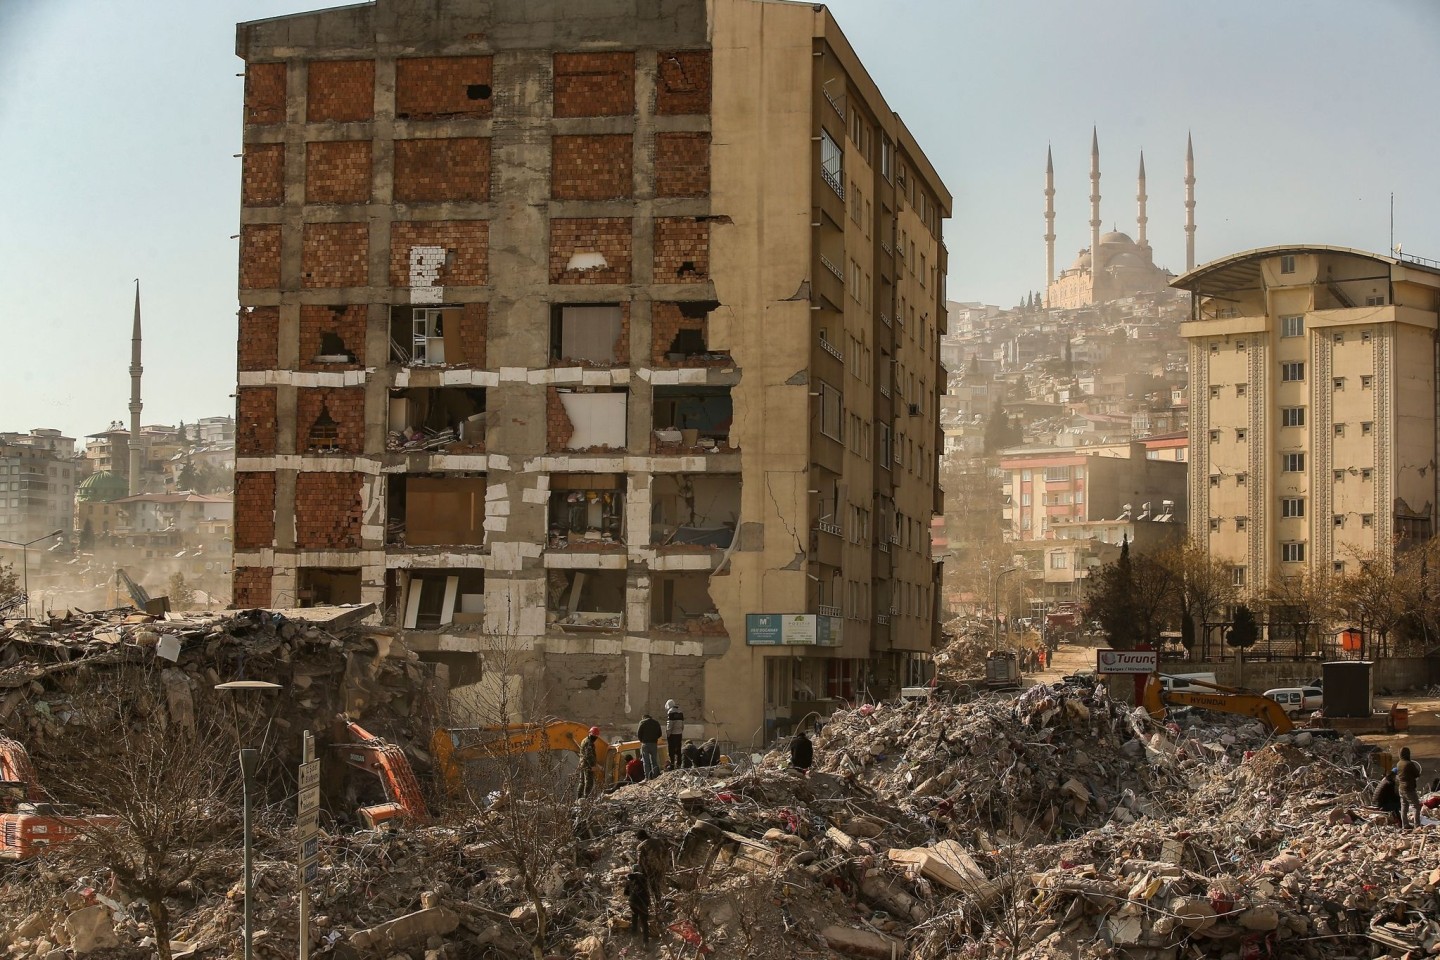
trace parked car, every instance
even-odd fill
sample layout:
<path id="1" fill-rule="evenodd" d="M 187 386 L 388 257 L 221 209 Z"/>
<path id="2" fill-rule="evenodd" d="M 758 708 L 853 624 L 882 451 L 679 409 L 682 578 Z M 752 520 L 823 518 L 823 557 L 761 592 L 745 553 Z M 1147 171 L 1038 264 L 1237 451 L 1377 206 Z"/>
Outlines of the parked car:
<path id="1" fill-rule="evenodd" d="M 1324 704 L 1323 691 L 1320 687 L 1306 686 L 1304 687 L 1295 687 L 1275 688 L 1265 691 L 1264 696 L 1276 701 L 1284 709 L 1287 714 L 1294 715 L 1323 709 Z"/>

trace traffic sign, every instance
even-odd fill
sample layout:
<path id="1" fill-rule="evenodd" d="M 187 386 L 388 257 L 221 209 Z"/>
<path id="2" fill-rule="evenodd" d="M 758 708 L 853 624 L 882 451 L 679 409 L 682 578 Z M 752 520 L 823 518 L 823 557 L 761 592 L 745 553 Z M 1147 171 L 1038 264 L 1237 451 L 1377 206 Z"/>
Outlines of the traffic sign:
<path id="1" fill-rule="evenodd" d="M 301 764 L 299 770 L 299 781 L 297 819 L 297 824 L 302 840 L 315 833 L 318 829 L 317 819 L 320 802 L 320 765 L 318 759 Z"/>

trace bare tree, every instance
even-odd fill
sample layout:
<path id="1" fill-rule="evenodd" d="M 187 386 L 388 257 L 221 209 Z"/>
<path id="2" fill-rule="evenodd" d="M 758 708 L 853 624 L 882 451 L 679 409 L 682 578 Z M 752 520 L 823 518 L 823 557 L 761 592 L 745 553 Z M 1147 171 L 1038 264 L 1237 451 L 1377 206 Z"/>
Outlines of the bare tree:
<path id="1" fill-rule="evenodd" d="M 1419 592 L 1415 581 L 1416 571 L 1413 564 L 1407 563 L 1390 551 L 1377 550 L 1351 552 L 1357 568 L 1355 572 L 1342 576 L 1337 585 L 1336 595 L 1338 603 L 1360 626 L 1365 636 L 1363 656 L 1388 656 L 1390 635 L 1409 613 L 1408 602 Z"/>
<path id="2" fill-rule="evenodd" d="M 167 902 L 200 874 L 221 850 L 233 850 L 240 836 L 241 785 L 235 758 L 238 741 L 236 728 L 215 711 L 197 712 L 175 685 L 188 683 L 179 671 L 162 672 L 138 667 L 118 670 L 97 680 L 80 706 L 63 741 L 63 756 L 49 758 L 49 776 L 56 798 L 75 806 L 80 839 L 57 850 L 56 854 L 88 868 L 108 869 L 125 893 L 147 904 L 160 960 L 170 960 L 171 916 Z"/>
<path id="3" fill-rule="evenodd" d="M 1321 638 L 1335 611 L 1334 596 L 1334 584 L 1322 573 L 1307 571 L 1293 576 L 1274 576 L 1267 586 L 1264 597 L 1270 611 L 1268 616 L 1272 639 L 1279 628 L 1294 637 L 1298 656 L 1321 652 Z"/>
<path id="4" fill-rule="evenodd" d="M 1160 562 L 1173 571 L 1179 581 L 1177 595 L 1181 620 L 1182 643 L 1191 651 L 1198 639 L 1202 658 L 1208 653 L 1210 624 L 1221 609 L 1237 602 L 1239 598 L 1229 567 L 1209 553 L 1204 544 L 1189 538 L 1160 555 Z"/>

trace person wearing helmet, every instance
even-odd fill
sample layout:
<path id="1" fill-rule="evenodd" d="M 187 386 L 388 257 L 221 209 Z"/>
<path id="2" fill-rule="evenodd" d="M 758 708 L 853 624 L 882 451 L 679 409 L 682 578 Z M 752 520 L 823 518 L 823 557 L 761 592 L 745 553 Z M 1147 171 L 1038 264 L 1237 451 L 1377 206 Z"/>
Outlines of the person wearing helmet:
<path id="1" fill-rule="evenodd" d="M 666 702 L 666 714 L 665 727 L 666 731 L 668 756 L 667 761 L 667 769 L 672 770 L 677 769 L 679 765 L 682 751 L 684 728 L 684 714 L 679 709 L 675 700 L 671 699 Z"/>
<path id="2" fill-rule="evenodd" d="M 598 761 L 597 743 L 601 732 L 599 726 L 591 726 L 588 735 L 580 742 L 580 779 L 578 796 L 582 799 L 589 796 L 593 791 L 595 783 L 595 774 Z"/>

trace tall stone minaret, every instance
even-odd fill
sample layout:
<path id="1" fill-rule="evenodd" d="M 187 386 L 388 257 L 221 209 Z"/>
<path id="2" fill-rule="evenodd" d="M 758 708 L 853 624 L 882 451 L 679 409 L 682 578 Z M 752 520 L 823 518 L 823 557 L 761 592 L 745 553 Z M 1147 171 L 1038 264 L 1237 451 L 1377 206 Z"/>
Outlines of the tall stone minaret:
<path id="1" fill-rule="evenodd" d="M 1095 298 L 1100 268 L 1099 258 L 1100 218 L 1100 179 L 1098 137 L 1098 132 L 1092 126 L 1091 184 L 1091 218 L 1090 222 L 1092 239 L 1090 247 L 1092 300 Z"/>
<path id="2" fill-rule="evenodd" d="M 1144 159 L 1142 150 L 1140 154 L 1138 178 L 1138 190 L 1137 197 L 1138 205 L 1137 228 L 1137 245 L 1148 250 L 1149 246 L 1146 234 L 1148 219 L 1146 212 L 1147 197 Z"/>
<path id="3" fill-rule="evenodd" d="M 1187 271 L 1193 270 L 1195 266 L 1195 252 L 1194 241 L 1196 228 L 1194 214 L 1195 203 L 1194 192 L 1195 177 L 1194 172 L 1193 144 L 1191 136 L 1187 132 L 1187 148 L 1185 166 L 1185 198 L 1186 220 L 1185 230 L 1186 236 L 1186 267 Z"/>
<path id="4" fill-rule="evenodd" d="M 1046 285 L 1045 306 L 1049 306 L 1049 292 L 1055 278 L 1055 220 L 1054 197 L 1055 193 L 1052 155 L 1051 148 L 1047 144 L 1046 184 L 1045 189 L 1046 209 L 1045 213 L 1046 231 L 1044 238 L 1046 242 Z"/>
<path id="5" fill-rule="evenodd" d="M 129 448 L 129 462 L 128 493 L 134 495 L 143 492 L 141 481 L 141 411 L 142 341 L 139 282 L 137 278 L 135 295 L 130 372 L 131 381 L 131 396 L 129 406 L 131 417 Z"/>

